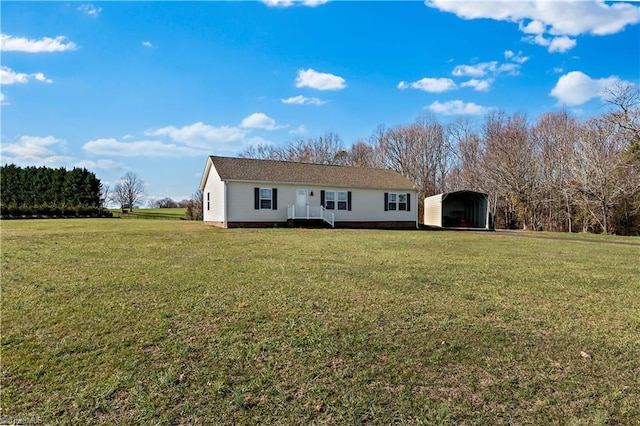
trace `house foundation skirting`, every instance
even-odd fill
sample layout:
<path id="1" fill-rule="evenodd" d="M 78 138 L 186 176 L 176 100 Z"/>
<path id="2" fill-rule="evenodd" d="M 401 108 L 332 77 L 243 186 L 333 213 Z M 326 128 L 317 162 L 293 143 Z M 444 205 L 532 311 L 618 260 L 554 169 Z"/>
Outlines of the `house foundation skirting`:
<path id="1" fill-rule="evenodd" d="M 416 222 L 414 221 L 370 221 L 366 222 L 362 221 L 354 222 L 341 222 L 335 221 L 335 228 L 368 229 L 417 229 Z"/>
<path id="2" fill-rule="evenodd" d="M 225 226 L 224 222 L 214 221 L 205 221 L 204 224 L 209 226 L 213 226 L 223 228 L 225 228 Z"/>
<path id="3" fill-rule="evenodd" d="M 335 228 L 364 229 L 416 229 L 416 221 L 347 221 L 341 222 L 335 221 Z M 285 227 L 292 227 L 296 226 L 300 227 L 311 226 L 309 227 L 317 226 L 319 221 L 315 221 L 295 220 L 296 221 L 273 222 L 228 222 L 226 228 L 262 228 Z M 212 226 L 225 227 L 224 222 L 216 222 L 208 221 L 204 224 Z"/>

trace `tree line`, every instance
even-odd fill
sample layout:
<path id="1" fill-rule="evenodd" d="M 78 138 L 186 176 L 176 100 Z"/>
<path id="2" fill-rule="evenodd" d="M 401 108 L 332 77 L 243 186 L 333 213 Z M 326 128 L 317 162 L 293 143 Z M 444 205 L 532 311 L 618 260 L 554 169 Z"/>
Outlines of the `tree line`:
<path id="1" fill-rule="evenodd" d="M 84 168 L 76 168 L 69 170 L 62 168 L 34 167 L 19 167 L 13 164 L 0 166 L 0 180 L 2 188 L 0 196 L 0 208 L 2 217 L 42 216 L 47 217 L 101 217 L 110 216 L 109 212 L 104 208 L 105 196 L 100 180 L 96 178 L 95 174 Z"/>
<path id="2" fill-rule="evenodd" d="M 242 157 L 394 169 L 414 182 L 420 190 L 420 202 L 429 195 L 460 190 L 473 190 L 486 193 L 490 196 L 491 212 L 496 227 L 573 232 L 595 232 L 639 235 L 640 231 L 640 91 L 635 85 L 620 83 L 608 90 L 606 99 L 611 110 L 582 122 L 565 110 L 543 114 L 532 122 L 523 114 L 508 115 L 503 111 L 492 111 L 478 124 L 461 118 L 444 126 L 432 116 L 421 116 L 412 123 L 389 128 L 380 125 L 368 139 L 358 141 L 346 150 L 338 134 L 328 133 L 316 138 L 294 140 L 283 147 L 264 145 L 250 147 L 241 153 Z"/>

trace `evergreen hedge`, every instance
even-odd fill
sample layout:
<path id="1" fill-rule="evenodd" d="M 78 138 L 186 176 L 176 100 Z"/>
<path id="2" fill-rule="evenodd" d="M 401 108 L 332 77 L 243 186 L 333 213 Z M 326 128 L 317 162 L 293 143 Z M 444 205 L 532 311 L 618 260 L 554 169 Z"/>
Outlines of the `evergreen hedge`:
<path id="1" fill-rule="evenodd" d="M 2 218 L 49 217 L 112 217 L 111 213 L 103 207 L 102 192 L 102 184 L 95 174 L 84 168 L 75 168 L 71 170 L 60 168 L 37 167 L 33 166 L 24 168 L 10 164 L 0 167 L 0 214 Z"/>

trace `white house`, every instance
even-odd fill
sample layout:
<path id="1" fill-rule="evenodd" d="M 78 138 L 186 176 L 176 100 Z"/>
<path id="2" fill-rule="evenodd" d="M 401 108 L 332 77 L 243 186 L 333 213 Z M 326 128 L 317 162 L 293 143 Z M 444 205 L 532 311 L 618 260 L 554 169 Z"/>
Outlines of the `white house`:
<path id="1" fill-rule="evenodd" d="M 293 225 L 321 221 L 333 227 L 386 228 L 418 228 L 418 192 L 414 183 L 393 170 L 315 164 L 280 161 L 210 156 L 207 160 L 200 187 L 203 192 L 203 218 L 205 223 L 226 228 L 235 227 L 256 227 Z"/>
<path id="2" fill-rule="evenodd" d="M 425 198 L 424 203 L 424 224 L 428 226 L 455 229 L 490 229 L 489 203 L 487 194 L 473 191 L 457 191 L 455 192 L 444 193 Z"/>

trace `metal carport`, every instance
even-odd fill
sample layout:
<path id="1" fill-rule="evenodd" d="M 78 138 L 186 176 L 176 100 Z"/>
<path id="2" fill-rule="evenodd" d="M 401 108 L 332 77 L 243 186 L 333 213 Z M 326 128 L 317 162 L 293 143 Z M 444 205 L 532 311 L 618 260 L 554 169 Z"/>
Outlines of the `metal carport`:
<path id="1" fill-rule="evenodd" d="M 490 229 L 489 203 L 488 195 L 484 193 L 473 191 L 464 190 L 454 192 L 444 193 L 425 198 L 424 203 L 424 225 L 450 229 L 482 229 L 486 230 Z"/>

